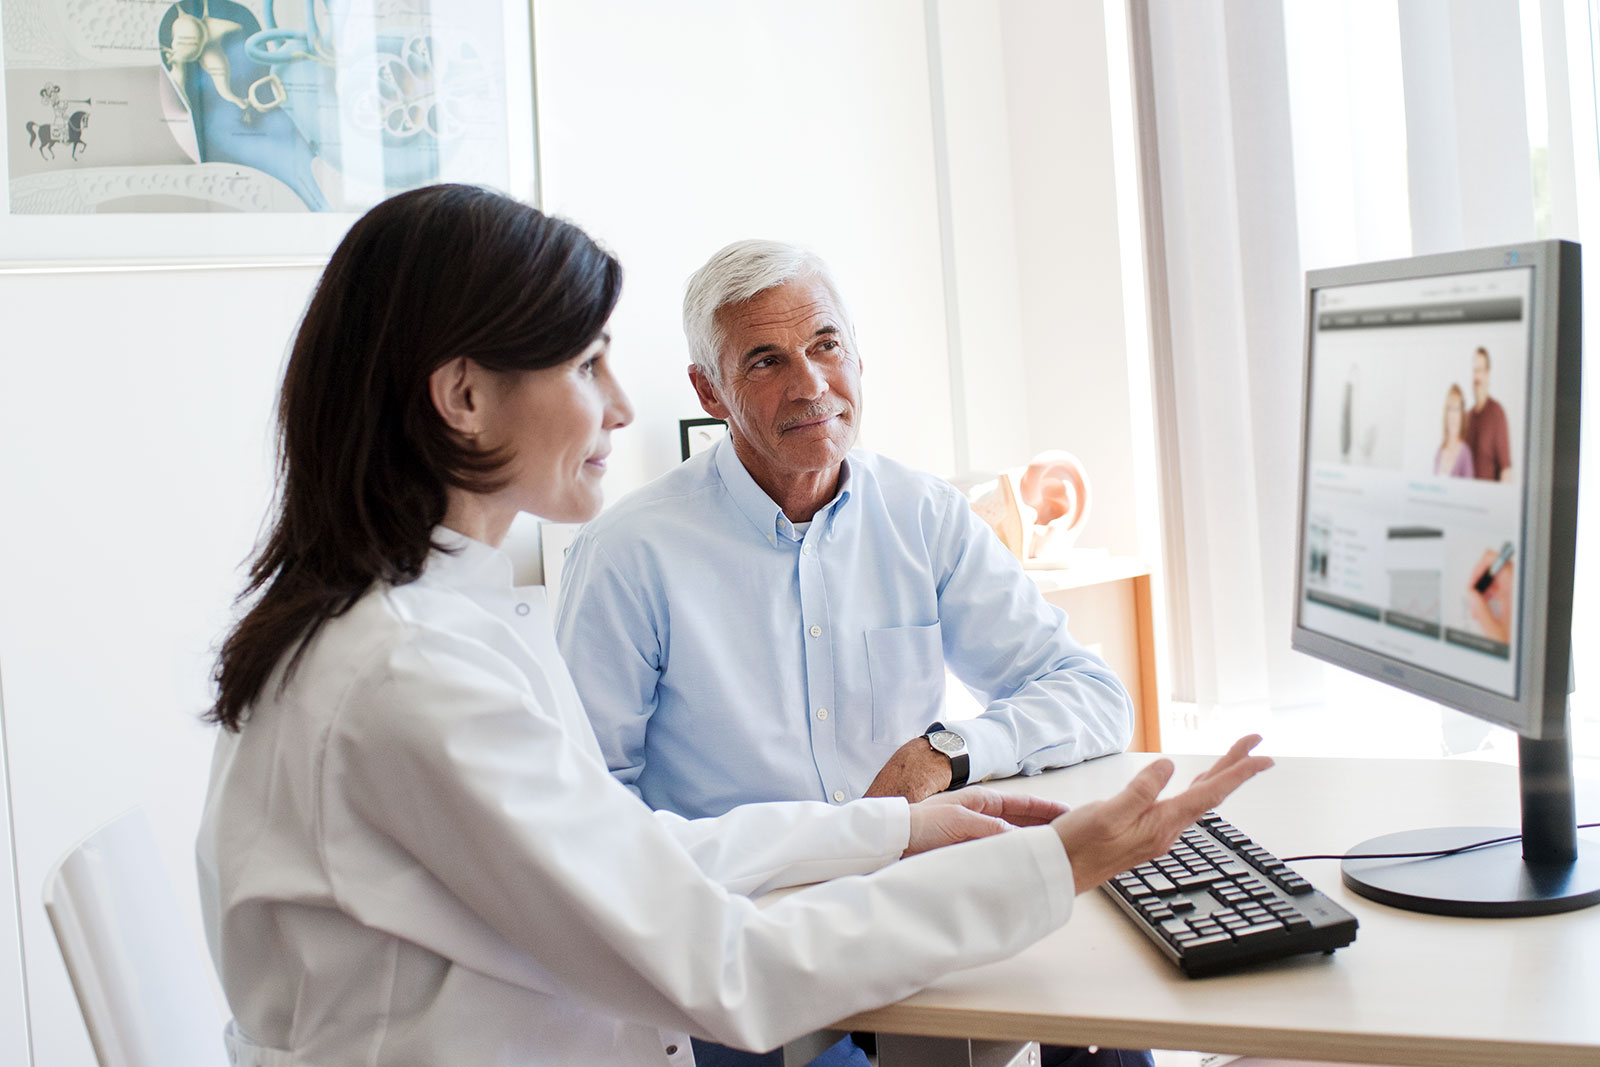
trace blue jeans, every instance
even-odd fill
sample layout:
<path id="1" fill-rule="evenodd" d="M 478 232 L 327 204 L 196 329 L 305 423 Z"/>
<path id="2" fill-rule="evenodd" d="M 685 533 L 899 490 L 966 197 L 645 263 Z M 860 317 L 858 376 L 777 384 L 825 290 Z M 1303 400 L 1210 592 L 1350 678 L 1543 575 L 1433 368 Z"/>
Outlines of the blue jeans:
<path id="1" fill-rule="evenodd" d="M 1097 1048 L 1093 1051 L 1083 1048 L 1044 1045 L 1042 1049 L 1042 1067 L 1152 1067 L 1151 1052 Z M 697 1067 L 782 1067 L 782 1049 L 763 1054 L 743 1052 L 695 1039 L 693 1043 Z M 812 1061 L 809 1067 L 870 1067 L 866 1056 L 847 1036 Z"/>
<path id="2" fill-rule="evenodd" d="M 783 1067 L 782 1049 L 766 1053 L 745 1052 L 692 1038 L 697 1067 Z M 869 1067 L 867 1056 L 847 1036 L 812 1060 L 808 1067 Z"/>

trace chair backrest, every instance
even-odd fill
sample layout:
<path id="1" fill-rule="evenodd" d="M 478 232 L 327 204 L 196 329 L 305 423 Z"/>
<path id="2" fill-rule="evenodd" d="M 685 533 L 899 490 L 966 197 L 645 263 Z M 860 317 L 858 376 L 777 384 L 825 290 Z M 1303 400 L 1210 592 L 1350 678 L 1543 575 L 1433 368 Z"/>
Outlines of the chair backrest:
<path id="1" fill-rule="evenodd" d="M 220 1005 L 195 930 L 181 910 L 144 809 L 135 808 L 92 833 L 60 860 L 45 879 L 44 901 L 101 1067 L 219 1067 L 226 1062 Z"/>

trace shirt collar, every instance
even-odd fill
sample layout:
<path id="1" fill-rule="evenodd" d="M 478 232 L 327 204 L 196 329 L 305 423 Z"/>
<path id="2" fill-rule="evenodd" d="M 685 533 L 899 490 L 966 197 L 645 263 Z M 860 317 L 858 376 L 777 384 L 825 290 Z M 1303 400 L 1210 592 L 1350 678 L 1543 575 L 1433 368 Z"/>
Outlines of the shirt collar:
<path id="1" fill-rule="evenodd" d="M 779 507 L 754 480 L 738 457 L 730 434 L 725 436 L 716 444 L 713 458 L 718 473 L 733 502 L 769 543 L 775 546 L 785 540 L 794 540 L 792 525 Z M 851 496 L 852 464 L 848 454 L 842 461 L 838 486 L 835 497 L 817 513 L 812 520 L 826 519 L 830 527 L 835 515 Z"/>
<path id="2" fill-rule="evenodd" d="M 475 540 L 440 524 L 432 529 L 431 538 L 433 546 L 424 568 L 424 577 L 430 581 L 457 588 L 483 587 L 487 586 L 507 588 L 512 587 L 514 570 L 510 558 L 499 549 Z"/>

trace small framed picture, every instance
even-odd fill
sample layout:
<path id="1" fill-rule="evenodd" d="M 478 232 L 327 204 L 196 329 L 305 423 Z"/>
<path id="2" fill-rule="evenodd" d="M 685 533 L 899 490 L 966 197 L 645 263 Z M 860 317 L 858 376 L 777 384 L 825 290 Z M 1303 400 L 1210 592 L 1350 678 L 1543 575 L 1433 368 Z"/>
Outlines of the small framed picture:
<path id="1" fill-rule="evenodd" d="M 679 419 L 681 454 L 682 460 L 687 460 L 692 456 L 708 450 L 726 435 L 727 425 L 723 420 L 712 418 Z"/>

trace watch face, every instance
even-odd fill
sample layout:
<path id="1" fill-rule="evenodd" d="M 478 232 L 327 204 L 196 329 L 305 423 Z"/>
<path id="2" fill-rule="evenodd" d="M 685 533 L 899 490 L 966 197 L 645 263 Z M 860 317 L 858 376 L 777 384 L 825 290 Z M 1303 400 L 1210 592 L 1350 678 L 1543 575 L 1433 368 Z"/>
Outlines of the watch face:
<path id="1" fill-rule="evenodd" d="M 943 730 L 927 735 L 931 746 L 936 750 L 947 755 L 958 754 L 962 753 L 966 747 L 962 736 L 950 730 Z"/>

